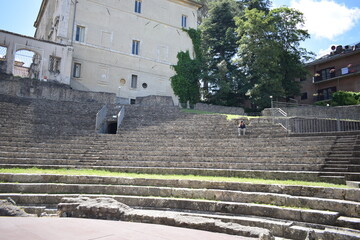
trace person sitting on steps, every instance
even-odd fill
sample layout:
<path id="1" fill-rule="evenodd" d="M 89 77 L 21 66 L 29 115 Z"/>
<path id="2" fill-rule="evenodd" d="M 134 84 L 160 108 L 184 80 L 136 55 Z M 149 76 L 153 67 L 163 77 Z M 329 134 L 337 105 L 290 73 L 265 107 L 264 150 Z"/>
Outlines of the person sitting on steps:
<path id="1" fill-rule="evenodd" d="M 241 120 L 238 126 L 238 136 L 243 135 L 245 135 L 246 130 L 246 126 L 244 121 L 242 120 Z"/>

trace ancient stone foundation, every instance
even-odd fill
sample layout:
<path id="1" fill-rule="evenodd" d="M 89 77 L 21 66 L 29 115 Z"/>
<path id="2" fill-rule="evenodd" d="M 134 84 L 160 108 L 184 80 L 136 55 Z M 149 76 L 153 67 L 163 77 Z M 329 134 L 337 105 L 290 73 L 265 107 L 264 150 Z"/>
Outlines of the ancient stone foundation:
<path id="1" fill-rule="evenodd" d="M 61 202 L 58 205 L 59 216 L 64 217 L 73 217 L 86 218 L 129 221 L 134 222 L 139 222 L 159 224 L 196 229 L 244 236 L 249 237 L 255 237 L 264 240 L 270 240 L 274 239 L 269 230 L 255 227 L 242 226 L 242 225 L 234 223 L 226 223 L 216 219 L 193 216 L 187 216 L 186 213 L 177 213 L 162 211 L 140 210 L 136 210 L 111 198 L 97 198 L 79 197 L 77 198 L 63 198 Z"/>

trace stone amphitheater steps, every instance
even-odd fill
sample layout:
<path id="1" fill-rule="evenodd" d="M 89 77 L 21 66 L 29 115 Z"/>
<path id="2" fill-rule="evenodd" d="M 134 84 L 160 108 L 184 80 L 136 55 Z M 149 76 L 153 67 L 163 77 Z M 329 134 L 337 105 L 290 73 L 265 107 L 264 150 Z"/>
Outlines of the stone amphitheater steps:
<path id="1" fill-rule="evenodd" d="M 126 178 L 79 176 L 8 174 L 0 174 L 0 198 L 12 197 L 19 205 L 32 206 L 53 207 L 57 205 L 63 197 L 85 196 L 94 197 L 111 197 L 133 207 L 155 211 L 162 210 L 171 211 L 169 209 L 181 211 L 182 214 L 206 216 L 210 218 L 220 219 L 225 222 L 232 222 L 244 225 L 270 229 L 275 236 L 293 239 L 304 239 L 309 230 L 314 230 L 320 237 L 329 236 L 321 239 L 347 239 L 343 236 L 352 236 L 349 239 L 360 239 L 360 224 L 359 220 L 360 210 L 360 189 L 338 189 L 315 187 L 270 185 L 243 183 L 199 181 L 189 180 L 159 180 Z"/>
<path id="2" fill-rule="evenodd" d="M 360 172 L 360 153 L 355 147 L 357 143 L 358 135 L 344 135 L 342 136 L 337 136 L 333 146 L 330 150 L 328 155 L 325 159 L 325 163 L 322 170 L 323 172 L 321 175 L 325 178 L 332 178 L 330 177 L 338 178 L 342 178 L 350 180 L 360 180 L 360 174 L 356 174 Z"/>
<path id="3" fill-rule="evenodd" d="M 85 118 L 94 110 L 86 104 L 11 98 L 2 97 L 6 99 L 0 105 L 5 109 L 10 108 L 5 125 L 1 129 L 0 143 L 4 143 L 1 157 L 9 164 L 21 164 L 28 160 L 33 163 L 42 161 L 45 166 L 57 164 L 97 166 L 104 165 L 116 168 L 117 165 L 141 168 L 142 163 L 144 169 L 151 167 L 165 167 L 164 163 L 169 162 L 169 167 L 176 167 L 184 169 L 207 167 L 217 169 L 259 169 L 261 163 L 271 163 L 264 167 L 265 170 L 283 170 L 287 162 L 290 170 L 309 170 L 318 171 L 333 141 L 343 145 L 351 142 L 355 138 L 313 137 L 306 138 L 301 137 L 293 138 L 284 137 L 287 133 L 280 126 L 271 124 L 271 119 L 254 119 L 250 122 L 247 136 L 237 137 L 236 121 L 227 121 L 224 115 L 198 115 L 183 113 L 174 107 L 125 106 L 126 114 L 118 135 L 112 137 L 91 135 L 93 118 Z M 19 145 L 25 145 L 20 141 L 40 143 L 39 147 L 26 145 L 22 149 Z M 23 107 L 26 114 L 14 110 L 14 104 Z M 86 124 L 74 124 L 79 116 Z M 349 155 L 338 155 L 334 152 L 333 158 L 344 158 Z M 63 127 L 56 128 L 56 119 Z M 46 154 L 49 162 L 43 161 Z M 5 142 L 16 143 L 16 147 Z M 34 136 L 34 132 L 42 133 Z M 50 142 L 54 145 L 44 145 Z M 244 168 L 245 163 L 250 167 Z M 346 150 L 340 153 L 345 154 Z M 331 171 L 335 169 L 330 167 Z"/>

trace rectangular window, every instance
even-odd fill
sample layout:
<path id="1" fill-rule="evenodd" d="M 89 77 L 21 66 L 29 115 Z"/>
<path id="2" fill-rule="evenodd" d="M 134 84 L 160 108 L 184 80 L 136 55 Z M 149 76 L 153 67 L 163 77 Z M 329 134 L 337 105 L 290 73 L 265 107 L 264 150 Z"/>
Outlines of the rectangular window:
<path id="1" fill-rule="evenodd" d="M 331 87 L 327 88 L 318 90 L 318 95 L 317 100 L 320 101 L 325 100 L 332 99 L 332 95 L 335 91 L 336 93 L 336 87 Z"/>
<path id="2" fill-rule="evenodd" d="M 73 68 L 73 77 L 76 78 L 80 78 L 81 74 L 81 64 L 79 63 L 74 63 Z"/>
<path id="3" fill-rule="evenodd" d="M 49 72 L 59 73 L 60 72 L 60 68 L 61 58 L 54 56 L 50 56 L 49 63 Z"/>
<path id="4" fill-rule="evenodd" d="M 325 80 L 335 77 L 336 75 L 335 67 L 332 67 L 328 68 L 322 69 L 318 71 L 317 71 L 315 75 L 314 82 Z"/>
<path id="5" fill-rule="evenodd" d="M 138 76 L 136 75 L 132 75 L 131 82 L 131 88 L 137 88 L 137 80 Z"/>
<path id="6" fill-rule="evenodd" d="M 132 46 L 132 54 L 137 55 L 139 55 L 140 41 L 134 40 L 133 39 Z"/>
<path id="7" fill-rule="evenodd" d="M 77 25 L 76 28 L 76 30 L 75 41 L 82 42 L 84 42 L 85 38 L 85 27 Z"/>
<path id="8" fill-rule="evenodd" d="M 135 0 L 135 12 L 137 13 L 141 13 L 141 6 L 142 2 L 139 0 Z"/>
<path id="9" fill-rule="evenodd" d="M 187 16 L 183 15 L 182 14 L 182 19 L 181 26 L 184 28 L 188 27 L 187 26 Z"/>

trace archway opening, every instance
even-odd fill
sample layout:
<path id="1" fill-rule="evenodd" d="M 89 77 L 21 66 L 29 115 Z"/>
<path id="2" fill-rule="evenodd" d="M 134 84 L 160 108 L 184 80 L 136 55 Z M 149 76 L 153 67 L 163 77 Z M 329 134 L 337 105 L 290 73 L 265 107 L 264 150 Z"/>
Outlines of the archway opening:
<path id="1" fill-rule="evenodd" d="M 1 46 L 0 44 L 0 72 L 5 73 L 6 73 L 6 67 L 7 67 L 6 63 L 7 47 Z"/>
<path id="2" fill-rule="evenodd" d="M 41 63 L 40 65 L 41 58 L 40 55 L 33 51 L 23 49 L 21 50 L 16 51 L 14 64 L 13 73 L 14 76 L 19 76 L 25 78 L 33 78 L 38 79 L 39 77 Z"/>
<path id="3" fill-rule="evenodd" d="M 107 129 L 107 133 L 110 134 L 116 134 L 117 132 L 117 122 L 111 122 L 113 123 L 109 123 Z"/>

